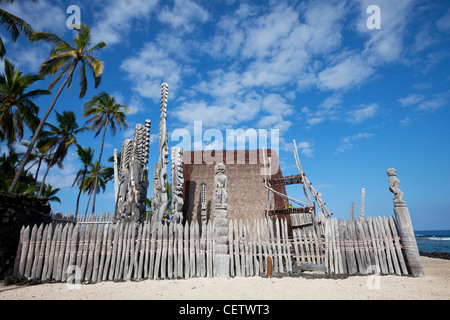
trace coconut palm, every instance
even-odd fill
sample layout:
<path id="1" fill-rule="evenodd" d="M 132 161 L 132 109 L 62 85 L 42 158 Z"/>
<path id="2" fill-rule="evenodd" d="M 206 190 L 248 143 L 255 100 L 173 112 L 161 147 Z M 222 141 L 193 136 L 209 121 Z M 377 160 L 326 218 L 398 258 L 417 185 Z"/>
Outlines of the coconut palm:
<path id="1" fill-rule="evenodd" d="M 83 165 L 83 169 L 80 169 L 77 174 L 73 184 L 72 187 L 76 184 L 80 185 L 79 186 L 79 192 L 77 198 L 76 210 L 75 215 L 75 220 L 77 217 L 78 212 L 80 196 L 83 190 L 84 183 L 86 176 L 87 175 L 89 166 L 92 166 L 92 162 L 94 154 L 95 148 L 94 149 L 78 146 L 76 151 L 77 151 L 78 156 L 81 161 Z"/>
<path id="2" fill-rule="evenodd" d="M 51 91 L 38 89 L 26 92 L 28 88 L 37 81 L 42 79 L 39 75 L 29 74 L 24 74 L 7 59 L 4 59 L 4 74 L 0 75 L 0 127 L 9 146 L 15 142 L 22 139 L 24 134 L 24 123 L 33 131 L 36 129 L 40 121 L 38 117 L 39 109 L 32 100 L 41 96 L 51 94 Z"/>
<path id="3" fill-rule="evenodd" d="M 47 123 L 46 126 L 50 129 L 47 131 L 42 131 L 41 136 L 41 145 L 44 150 L 55 150 L 51 161 L 48 165 L 45 173 L 42 182 L 38 197 L 41 197 L 47 175 L 51 167 L 55 165 L 59 161 L 63 161 L 67 154 L 68 150 L 71 145 L 76 145 L 76 134 L 80 133 L 87 130 L 87 127 L 82 127 L 80 128 L 76 121 L 76 117 L 74 111 L 63 111 L 62 115 L 56 111 L 58 126 Z"/>
<path id="4" fill-rule="evenodd" d="M 100 165 L 99 166 L 99 161 L 95 160 L 95 162 L 89 166 L 90 168 L 86 176 L 83 186 L 83 191 L 88 192 L 89 196 L 88 204 L 87 205 L 85 215 L 87 214 L 89 207 L 90 201 L 93 194 L 95 199 L 96 193 L 104 192 L 106 188 L 107 178 L 105 172 L 105 167 Z"/>
<path id="5" fill-rule="evenodd" d="M 32 41 L 44 41 L 53 44 L 50 54 L 50 58 L 41 65 L 40 74 L 43 78 L 48 75 L 53 76 L 59 72 L 61 72 L 50 85 L 50 91 L 62 77 L 67 75 L 55 96 L 52 102 L 35 131 L 29 146 L 23 158 L 9 190 L 13 192 L 19 177 L 33 148 L 46 120 L 51 112 L 64 88 L 67 84 L 70 90 L 73 75 L 78 65 L 81 65 L 79 82 L 80 88 L 79 97 L 83 99 L 87 88 L 86 65 L 93 71 L 93 75 L 95 82 L 95 89 L 99 86 L 104 67 L 102 61 L 92 56 L 92 54 L 105 47 L 105 42 L 100 42 L 94 46 L 89 48 L 91 40 L 90 30 L 86 25 L 82 25 L 80 30 L 77 30 L 77 35 L 73 41 L 74 47 L 53 33 L 39 32 L 32 35 Z"/>
<path id="6" fill-rule="evenodd" d="M 96 129 L 95 138 L 103 131 L 101 148 L 98 162 L 101 164 L 101 160 L 104 146 L 105 137 L 108 125 L 110 129 L 111 135 L 115 135 L 117 130 L 116 126 L 121 130 L 122 124 L 126 129 L 128 126 L 126 119 L 126 115 L 129 111 L 128 107 L 117 102 L 115 98 L 104 92 L 103 92 L 95 96 L 92 99 L 85 103 L 83 114 L 84 117 L 90 117 L 86 122 L 86 124 L 91 123 L 91 129 L 95 131 Z M 94 214 L 95 208 L 96 192 L 94 193 L 92 211 Z"/>
<path id="7" fill-rule="evenodd" d="M 30 167 L 24 171 L 29 171 L 30 169 L 36 165 L 37 165 L 37 169 L 35 175 L 35 180 L 38 181 L 39 172 L 43 161 L 47 163 L 49 163 L 54 155 L 48 151 L 50 150 L 45 150 L 40 141 L 38 140 L 28 160 L 28 163 L 31 163 Z M 30 143 L 27 141 L 22 141 L 22 145 L 26 147 L 28 147 Z"/>
<path id="8" fill-rule="evenodd" d="M 50 184 L 45 184 L 45 185 L 42 192 L 42 197 L 48 199 L 48 201 L 61 203 L 61 200 L 56 195 L 60 190 L 59 188 L 53 189 L 53 186 L 49 185 Z M 23 193 L 25 195 L 34 196 L 38 188 L 35 184 L 26 189 Z"/>
<path id="9" fill-rule="evenodd" d="M 45 198 L 49 198 L 47 199 L 51 202 L 56 202 L 61 203 L 61 201 L 56 195 L 56 193 L 58 193 L 60 189 L 59 188 L 53 189 L 52 185 L 46 184 L 44 190 L 43 188 L 42 196 Z"/>
<path id="10" fill-rule="evenodd" d="M 21 33 L 22 33 L 29 37 L 33 34 L 33 30 L 31 26 L 23 20 L 0 8 L 0 24 L 4 27 L 11 37 L 12 41 L 15 42 Z M 6 53 L 6 49 L 5 48 L 1 36 L 0 39 L 0 57 L 2 60 Z M 0 0 L 0 5 L 3 6 L 15 2 L 15 0 Z M 32 2 L 37 2 L 37 0 L 28 0 Z"/>
<path id="11" fill-rule="evenodd" d="M 11 180 L 15 174 L 17 166 L 19 165 L 19 161 L 21 156 L 14 147 L 8 145 L 8 152 L 3 153 L 0 157 L 0 190 L 7 191 L 10 185 Z M 35 185 L 35 181 L 31 173 L 27 171 L 23 171 L 20 177 L 19 182 L 17 186 L 17 192 L 22 194 L 31 186 Z"/>

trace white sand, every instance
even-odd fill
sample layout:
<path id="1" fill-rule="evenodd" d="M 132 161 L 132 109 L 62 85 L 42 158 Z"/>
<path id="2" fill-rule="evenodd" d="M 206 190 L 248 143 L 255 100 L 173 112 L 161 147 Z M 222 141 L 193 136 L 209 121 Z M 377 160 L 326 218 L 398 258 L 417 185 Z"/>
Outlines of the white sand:
<path id="1" fill-rule="evenodd" d="M 117 299 L 125 299 L 140 300 L 144 299 L 219 300 L 225 299 L 236 300 L 268 300 L 329 299 L 397 299 L 405 300 L 424 299 L 435 299 L 446 300 L 450 299 L 450 260 L 445 260 L 421 257 L 426 277 L 418 278 L 395 276 L 383 276 L 378 278 L 379 282 L 378 289 L 376 279 L 365 276 L 354 276 L 339 280 L 329 279 L 311 279 L 286 277 L 268 279 L 259 277 L 226 279 L 212 278 L 198 278 L 186 280 L 149 280 L 138 282 L 131 281 L 118 283 L 107 282 L 91 285 L 81 285 L 81 289 L 69 289 L 65 283 L 45 284 L 30 286 L 8 286 L 0 285 L 0 300 L 6 300 L 43 299 L 47 300 L 72 299 L 76 300 Z"/>

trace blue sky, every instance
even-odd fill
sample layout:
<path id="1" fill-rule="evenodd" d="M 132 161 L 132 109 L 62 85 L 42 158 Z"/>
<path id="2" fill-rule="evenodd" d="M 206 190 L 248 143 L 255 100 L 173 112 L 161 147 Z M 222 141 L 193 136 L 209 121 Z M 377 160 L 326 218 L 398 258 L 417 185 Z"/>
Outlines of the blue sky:
<path id="1" fill-rule="evenodd" d="M 75 32 L 66 27 L 68 5 L 78 5 L 81 10 L 81 20 L 91 28 L 94 44 L 103 39 L 108 46 L 97 55 L 106 63 L 101 87 L 94 91 L 92 80 L 84 100 L 79 100 L 76 80 L 70 92 L 64 91 L 54 110 L 74 110 L 80 125 L 86 121 L 81 117 L 83 103 L 102 90 L 114 95 L 131 109 L 128 119 L 130 126 L 113 137 L 107 134 L 104 159 L 113 154 L 114 147 L 120 150 L 124 138 L 131 138 L 136 124 L 152 119 L 150 155 L 149 164 L 157 161 L 157 141 L 159 118 L 160 84 L 169 83 L 168 112 L 169 146 L 175 146 L 178 142 L 170 141 L 171 133 L 178 129 L 192 130 L 195 121 L 202 121 L 203 129 L 219 129 L 225 137 L 226 129 L 278 129 L 280 165 L 284 175 L 298 174 L 292 152 L 294 138 L 298 146 L 303 169 L 335 217 L 348 217 L 352 200 L 358 215 L 361 189 L 366 189 L 365 215 L 393 215 L 392 195 L 389 191 L 386 169 L 395 167 L 416 230 L 433 229 L 450 229 L 449 119 L 450 83 L 450 7 L 447 1 L 382 0 L 314 1 L 159 1 L 155 0 L 63 1 L 40 0 L 38 4 L 20 2 L 8 6 L 8 10 L 28 21 L 36 31 L 54 32 L 70 42 Z M 10 59 L 26 72 L 36 72 L 48 56 L 50 46 L 42 43 L 31 44 L 22 37 L 15 43 L 0 29 Z M 52 204 L 54 211 L 74 212 L 77 190 L 70 188 L 80 165 L 73 148 L 67 156 L 63 170 L 52 169 L 46 181 L 60 188 L 61 204 Z M 112 212 L 114 208 L 113 183 L 97 199 L 97 212 Z M 381 14 L 381 29 L 369 29 L 367 7 L 377 4 Z M 102 139 L 89 132 L 79 136 L 80 145 L 97 147 L 97 158 Z M 303 199 L 301 187 L 297 185 L 286 188 L 291 197 Z M 36 100 L 43 114 L 51 102 L 51 96 Z M 192 141 L 191 148 L 209 145 L 207 141 Z M 34 86 L 45 88 L 52 80 L 47 78 Z M 81 208 L 86 206 L 87 196 L 81 199 Z M 153 169 L 151 164 L 149 178 L 152 182 Z M 54 113 L 48 121 L 54 122 Z"/>

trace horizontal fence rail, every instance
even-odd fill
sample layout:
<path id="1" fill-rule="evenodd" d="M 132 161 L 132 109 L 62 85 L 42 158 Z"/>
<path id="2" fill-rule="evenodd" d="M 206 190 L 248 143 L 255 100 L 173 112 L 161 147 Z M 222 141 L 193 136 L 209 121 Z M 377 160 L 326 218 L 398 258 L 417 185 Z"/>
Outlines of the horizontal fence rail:
<path id="1" fill-rule="evenodd" d="M 105 214 L 94 214 L 80 215 L 76 217 L 72 214 L 68 214 L 64 215 L 59 212 L 54 213 L 53 211 L 50 215 L 50 220 L 54 223 L 65 222 L 69 222 L 81 224 L 98 223 L 104 223 L 105 224 L 113 222 L 114 215 L 109 213 Z"/>
<path id="2" fill-rule="evenodd" d="M 112 219 L 105 216 L 101 219 L 96 218 L 58 221 L 49 224 L 22 227 L 13 276 L 18 279 L 37 279 L 43 281 L 67 281 L 69 277 L 88 283 L 150 279 L 168 279 L 216 276 L 214 261 L 215 251 L 214 222 L 187 222 L 183 225 L 175 223 L 123 222 L 112 223 Z M 230 277 L 236 277 L 291 273 L 294 265 L 311 264 L 324 265 L 328 274 L 368 274 L 372 273 L 406 275 L 408 271 L 394 217 L 361 217 L 351 221 L 327 219 L 321 224 L 312 216 L 308 225 L 292 228 L 292 237 L 289 237 L 287 220 L 267 217 L 251 221 L 228 220 L 228 250 L 230 261 Z"/>

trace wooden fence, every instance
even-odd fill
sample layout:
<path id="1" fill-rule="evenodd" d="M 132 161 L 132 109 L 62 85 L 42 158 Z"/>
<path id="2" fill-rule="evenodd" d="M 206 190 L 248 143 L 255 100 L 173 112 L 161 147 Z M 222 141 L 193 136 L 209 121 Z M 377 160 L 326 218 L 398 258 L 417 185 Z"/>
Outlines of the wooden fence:
<path id="1" fill-rule="evenodd" d="M 409 274 L 397 228 L 394 218 L 390 217 L 380 217 L 356 218 L 354 222 L 350 220 L 346 222 L 342 220 L 338 222 L 336 219 L 325 220 L 325 264 L 330 273 L 355 275 L 353 274 L 365 274 L 372 273 L 405 275 Z"/>
<path id="2" fill-rule="evenodd" d="M 50 212 L 50 218 L 53 224 L 61 222 L 71 222 L 80 224 L 99 223 L 112 223 L 113 221 L 114 215 L 109 213 L 101 214 L 89 214 L 85 215 L 81 214 L 76 217 L 72 214 L 67 214 L 63 215 L 62 213 L 58 212 Z"/>
<path id="3" fill-rule="evenodd" d="M 84 282 L 115 281 L 147 279 L 166 279 L 200 277 L 214 277 L 215 235 L 214 223 L 187 222 L 183 225 L 174 223 L 143 223 L 121 222 L 115 224 L 103 221 L 86 223 L 55 222 L 51 224 L 22 228 L 14 269 L 14 278 L 39 279 L 43 281 L 64 281 L 75 271 L 75 277 Z M 307 263 L 326 265 L 327 273 L 355 275 L 377 272 L 383 274 L 408 274 L 394 218 L 373 218 L 369 217 L 346 221 L 327 218 L 324 223 L 318 223 L 313 217 L 310 225 L 293 229 L 293 237 L 288 237 L 288 222 L 284 219 L 264 218 L 251 221 L 229 220 L 228 239 L 231 277 L 267 275 L 268 257 L 273 260 L 271 273 L 290 273 L 294 264 L 301 265 Z"/>

